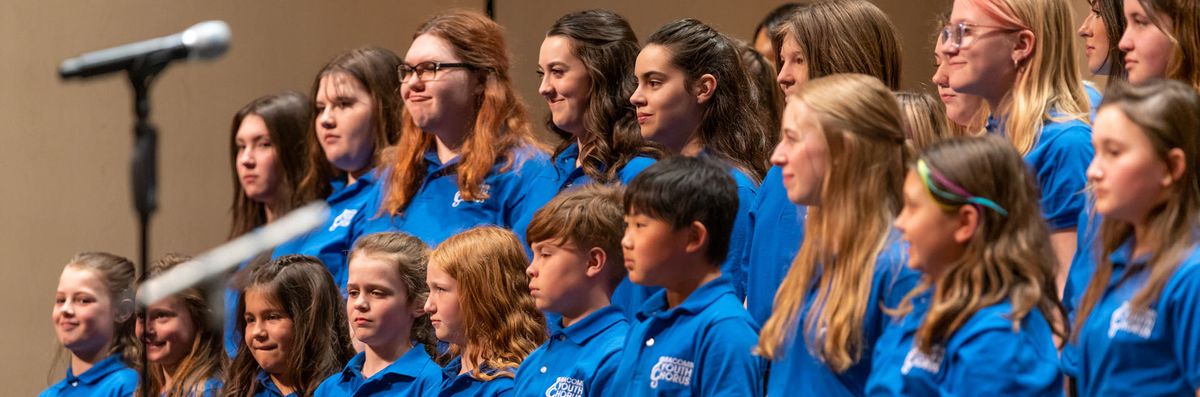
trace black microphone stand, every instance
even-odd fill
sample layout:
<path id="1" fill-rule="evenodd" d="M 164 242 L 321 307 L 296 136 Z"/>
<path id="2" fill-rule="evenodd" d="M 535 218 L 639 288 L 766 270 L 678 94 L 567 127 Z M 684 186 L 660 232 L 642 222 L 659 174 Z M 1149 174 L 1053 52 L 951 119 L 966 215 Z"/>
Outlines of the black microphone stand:
<path id="1" fill-rule="evenodd" d="M 149 226 L 150 220 L 158 205 L 157 177 L 157 129 L 149 120 L 150 109 L 149 90 L 156 77 L 164 70 L 171 60 L 169 52 L 159 51 L 139 58 L 128 71 L 129 80 L 134 92 L 134 109 L 136 117 L 134 132 L 135 141 L 131 165 L 131 182 L 134 205 L 138 217 L 139 233 L 139 284 L 147 279 L 149 256 Z M 149 396 L 150 384 L 148 355 L 145 345 L 140 349 L 140 359 L 141 369 L 139 373 L 141 396 Z M 139 314 L 144 335 L 149 325 L 148 311 L 143 309 Z M 137 343 L 144 343 L 144 338 L 138 338 Z"/>

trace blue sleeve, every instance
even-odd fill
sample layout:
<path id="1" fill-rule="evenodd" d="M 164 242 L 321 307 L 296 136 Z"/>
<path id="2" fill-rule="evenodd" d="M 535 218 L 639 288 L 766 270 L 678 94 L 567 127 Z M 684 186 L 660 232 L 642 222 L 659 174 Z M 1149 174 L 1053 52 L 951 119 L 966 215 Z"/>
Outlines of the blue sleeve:
<path id="1" fill-rule="evenodd" d="M 734 283 L 735 294 L 740 302 L 746 298 L 747 276 L 749 264 L 749 250 L 752 231 L 749 211 L 757 197 L 757 190 L 751 186 L 738 186 L 738 206 L 735 221 L 730 234 L 729 247 L 722 269 Z"/>
<path id="2" fill-rule="evenodd" d="M 342 372 L 339 371 L 334 373 L 321 382 L 312 395 L 312 397 L 332 397 L 337 395 L 336 385 L 337 379 L 341 376 Z"/>
<path id="3" fill-rule="evenodd" d="M 655 163 L 657 161 L 652 158 L 639 156 L 632 159 L 620 170 L 616 173 L 618 178 L 622 184 L 627 185 L 639 174 L 644 170 Z"/>
<path id="4" fill-rule="evenodd" d="M 1163 297 L 1167 302 L 1166 313 L 1168 317 L 1172 349 L 1186 381 L 1192 389 L 1200 389 L 1200 336 L 1200 316 L 1196 315 L 1200 312 L 1200 265 L 1192 264 L 1188 266 L 1179 268 L 1168 285 Z"/>
<path id="5" fill-rule="evenodd" d="M 516 173 L 515 180 L 503 209 L 504 215 L 503 226 L 511 229 L 517 236 L 523 245 L 525 245 L 525 231 L 534 214 L 544 205 L 558 193 L 552 178 L 548 178 L 547 172 L 556 172 L 544 154 L 539 153 L 518 166 L 521 166 L 507 172 Z M 542 185 L 552 185 L 547 188 L 540 187 Z"/>
<path id="6" fill-rule="evenodd" d="M 947 371 L 941 392 L 946 395 L 999 396 L 1033 396 L 1058 397 L 1062 395 L 1062 379 L 1055 357 L 1046 357 L 1026 340 L 1025 330 L 1019 333 L 1015 332 L 1009 327 L 992 327 L 968 336 L 948 360 Z M 1053 354 L 1053 346 L 1045 346 Z"/>
<path id="7" fill-rule="evenodd" d="M 620 381 L 616 378 L 616 374 L 619 368 L 622 350 L 618 348 L 609 353 L 608 356 L 601 359 L 594 377 L 592 381 L 592 387 L 587 392 L 588 395 L 595 396 L 604 396 L 615 395 L 617 390 L 621 390 L 621 387 L 624 381 Z"/>
<path id="8" fill-rule="evenodd" d="M 1043 214 L 1052 232 L 1077 227 L 1079 213 L 1086 207 L 1086 196 L 1084 192 L 1086 185 L 1086 170 L 1095 154 L 1091 144 L 1090 129 L 1085 124 L 1074 122 L 1069 125 L 1055 125 L 1047 128 L 1063 128 L 1053 136 L 1043 135 L 1041 139 L 1048 139 L 1039 164 L 1035 164 L 1035 171 L 1041 194 L 1040 203 Z"/>
<path id="9" fill-rule="evenodd" d="M 699 372 L 695 378 L 702 396 L 761 396 L 764 392 L 763 378 L 765 364 L 761 358 L 752 354 L 758 339 L 757 333 L 749 323 L 736 318 L 732 318 L 719 321 L 711 325 L 703 337 L 698 366 Z"/>

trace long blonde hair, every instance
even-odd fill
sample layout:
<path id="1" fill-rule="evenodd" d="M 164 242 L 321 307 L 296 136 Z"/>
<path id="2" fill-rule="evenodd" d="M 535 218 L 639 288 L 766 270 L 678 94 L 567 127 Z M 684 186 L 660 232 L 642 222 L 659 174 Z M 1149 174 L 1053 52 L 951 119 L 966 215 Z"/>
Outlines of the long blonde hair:
<path id="1" fill-rule="evenodd" d="M 511 231 L 493 226 L 483 226 L 470 229 L 445 240 L 429 255 L 430 266 L 438 266 L 458 283 L 463 326 L 467 341 L 465 346 L 451 345 L 448 356 L 464 355 L 463 359 L 496 371 L 492 373 L 477 371 L 473 376 L 485 382 L 500 377 L 514 377 L 514 369 L 547 338 L 544 315 L 537 309 L 528 290 L 529 279 L 525 271 L 528 260 L 521 242 Z"/>
<path id="2" fill-rule="evenodd" d="M 1075 119 L 1089 124 L 1089 100 L 1085 93 L 1076 50 L 1071 8 L 1066 0 L 967 0 L 998 21 L 1005 27 L 1031 31 L 1035 39 L 1031 56 L 1018 62 L 1016 75 L 1012 90 L 1007 95 L 1008 105 L 997 105 L 996 115 L 1004 120 L 1005 134 L 1021 154 L 1028 154 L 1039 138 L 1044 123 L 1051 118 L 1050 112 L 1055 111 L 1060 114 L 1055 120 Z"/>
<path id="3" fill-rule="evenodd" d="M 943 177 L 929 180 L 944 191 L 953 191 L 943 180 L 978 197 L 987 198 L 1005 210 L 1006 214 L 978 205 L 980 221 L 961 258 L 948 266 L 945 274 L 936 281 L 926 277 L 906 296 L 895 310 L 888 310 L 889 314 L 900 317 L 912 311 L 912 298 L 934 289 L 929 309 L 917 330 L 915 344 L 922 352 L 929 353 L 933 347 L 945 342 L 981 309 L 1007 300 L 1011 302 L 1012 311 L 1007 318 L 1012 321 L 1014 330 L 1018 330 L 1023 319 L 1036 307 L 1048 321 L 1055 334 L 1065 338 L 1067 330 L 1061 319 L 1067 316 L 1057 296 L 1055 256 L 1049 242 L 1049 229 L 1042 219 L 1038 200 L 1039 194 L 1036 180 L 1012 145 L 999 136 L 952 138 L 940 141 L 925 149 L 919 157 L 929 169 Z M 948 212 L 954 212 L 961 206 L 974 204 L 937 195 L 930 195 Z"/>
<path id="4" fill-rule="evenodd" d="M 1200 224 L 1200 179 L 1195 166 L 1200 163 L 1200 138 L 1196 133 L 1200 128 L 1200 98 L 1192 87 L 1179 80 L 1155 80 L 1145 84 L 1133 86 L 1120 82 L 1110 87 L 1105 96 L 1102 108 L 1113 108 L 1120 111 L 1144 132 L 1160 159 L 1165 159 L 1169 150 L 1177 148 L 1183 150 L 1185 161 L 1182 175 L 1169 189 L 1169 198 L 1151 209 L 1146 218 L 1147 234 L 1144 238 L 1152 245 L 1149 250 L 1153 254 L 1146 263 L 1149 274 L 1148 280 L 1133 297 L 1130 304 L 1138 310 L 1145 310 L 1157 299 L 1184 258 L 1200 241 L 1196 231 Z M 1078 331 L 1107 289 L 1114 269 L 1108 256 L 1134 236 L 1132 224 L 1105 217 L 1101 222 L 1099 233 L 1100 252 L 1096 256 L 1096 268 L 1079 305 L 1074 326 Z"/>
<path id="5" fill-rule="evenodd" d="M 769 359 L 780 357 L 784 343 L 793 343 L 799 311 L 805 306 L 811 286 L 815 285 L 815 293 L 811 299 L 820 309 L 808 310 L 801 329 L 810 351 L 836 372 L 843 372 L 858 361 L 865 346 L 862 327 L 868 304 L 876 259 L 885 247 L 895 217 L 899 210 L 906 162 L 910 156 L 901 131 L 900 110 L 890 91 L 877 78 L 858 74 L 836 74 L 807 82 L 789 99 L 789 103 L 802 102 L 817 114 L 822 132 L 828 144 L 829 165 L 821 191 L 821 207 L 810 207 L 805 227 L 806 238 L 775 298 L 775 308 L 760 337 L 758 353 Z"/>

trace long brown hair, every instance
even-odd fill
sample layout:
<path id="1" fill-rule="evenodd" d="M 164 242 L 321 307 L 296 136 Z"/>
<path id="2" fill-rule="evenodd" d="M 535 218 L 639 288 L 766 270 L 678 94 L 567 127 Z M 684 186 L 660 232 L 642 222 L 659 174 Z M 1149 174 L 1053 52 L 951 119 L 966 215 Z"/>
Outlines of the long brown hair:
<path id="1" fill-rule="evenodd" d="M 1041 216 L 1036 178 L 1028 169 L 1021 155 L 1003 138 L 991 135 L 979 137 L 957 137 L 941 140 L 926 148 L 919 157 L 932 170 L 971 194 L 989 199 L 1008 213 L 1002 214 L 995 210 L 979 206 L 979 225 L 968 242 L 963 256 L 948 266 L 944 274 L 936 281 L 926 277 L 889 314 L 900 317 L 912 311 L 912 299 L 934 288 L 930 307 L 916 333 L 915 344 L 922 352 L 930 353 L 932 348 L 944 343 L 980 309 L 1006 301 L 1011 302 L 1012 310 L 1006 318 L 1012 321 L 1014 331 L 1019 330 L 1022 320 L 1036 307 L 1046 319 L 1055 334 L 1065 339 L 1067 332 L 1065 324 L 1066 313 L 1058 298 L 1056 282 L 1056 260 L 1049 241 L 1049 230 Z M 930 195 L 949 213 L 962 206 L 973 204 L 936 195 Z M 936 178 L 930 180 L 944 191 L 953 191 Z"/>
<path id="2" fill-rule="evenodd" d="M 901 64 L 901 48 L 896 30 L 889 18 L 875 5 L 865 0 L 835 0 L 810 3 L 799 7 L 780 28 L 773 39 L 778 49 L 782 42 L 789 36 L 799 45 L 808 64 L 809 80 L 837 73 L 860 73 L 877 77 L 892 90 L 900 90 Z"/>
<path id="3" fill-rule="evenodd" d="M 307 124 L 312 118 L 312 108 L 304 94 L 293 91 L 259 97 L 243 107 L 233 117 L 230 139 L 230 152 L 233 187 L 233 198 L 231 207 L 232 221 L 228 238 L 232 239 L 267 223 L 265 205 L 246 196 L 237 173 L 238 150 L 236 142 L 237 132 L 247 116 L 256 115 L 263 119 L 277 160 L 277 169 L 273 170 L 278 176 L 276 190 L 281 200 L 276 206 L 277 215 L 283 215 L 305 202 L 298 193 L 300 182 L 307 168 L 305 160 Z"/>
<path id="4" fill-rule="evenodd" d="M 809 81 L 790 97 L 789 104 L 801 102 L 818 115 L 821 131 L 828 144 L 829 165 L 820 192 L 822 205 L 810 207 L 805 225 L 805 239 L 775 298 L 774 310 L 761 335 L 758 350 L 767 359 L 780 357 L 784 343 L 800 343 L 793 337 L 799 329 L 812 353 L 836 372 L 843 372 L 858 361 L 865 344 L 862 326 L 871 292 L 873 269 L 878 256 L 884 249 L 900 206 L 905 164 L 910 156 L 901 131 L 899 107 L 892 94 L 877 78 L 859 74 L 838 74 Z M 805 305 L 811 287 L 816 290 L 811 303 L 821 305 L 820 309 L 809 310 L 800 327 L 799 312 Z"/>
<path id="5" fill-rule="evenodd" d="M 357 240 L 348 257 L 352 259 L 358 257 L 368 257 L 390 263 L 397 272 L 403 285 L 408 307 L 422 307 L 428 296 L 429 288 L 425 281 L 430 248 L 420 240 L 410 235 L 396 232 L 386 232 L 367 235 Z M 437 357 L 436 338 L 430 322 L 430 315 L 426 313 L 414 319 L 410 331 L 410 338 L 425 348 L 430 357 Z"/>
<path id="6" fill-rule="evenodd" d="M 428 34 L 445 40 L 462 62 L 472 65 L 471 71 L 482 83 L 482 93 L 477 96 L 475 112 L 461 116 L 472 120 L 462 146 L 458 164 L 455 169 L 458 187 L 463 200 L 482 200 L 488 197 L 482 186 L 485 178 L 500 159 L 506 161 L 500 172 L 509 171 L 518 159 L 508 153 L 516 147 L 535 145 L 525 106 L 516 93 L 510 78 L 510 63 L 502 27 L 478 12 L 462 10 L 452 10 L 432 17 L 419 26 L 413 38 Z M 402 114 L 402 127 L 399 143 L 384 153 L 384 162 L 392 167 L 381 211 L 394 215 L 403 212 L 417 192 L 426 174 L 424 154 L 435 145 L 435 136 L 420 130 L 406 108 Z"/>
<path id="7" fill-rule="evenodd" d="M 699 78 L 707 73 L 717 80 L 715 91 L 703 109 L 697 133 L 702 144 L 707 152 L 734 165 L 757 182 L 764 176 L 769 166 L 770 149 L 775 142 L 770 140 L 770 131 L 778 127 L 765 125 L 763 118 L 759 116 L 759 98 L 753 89 L 753 83 L 743 64 L 734 40 L 700 21 L 693 19 L 682 19 L 664 25 L 648 38 L 647 45 L 659 45 L 667 49 L 671 55 L 671 63 L 684 72 L 686 87 L 692 87 Z"/>
<path id="8" fill-rule="evenodd" d="M 242 339 L 245 331 L 246 290 L 259 289 L 292 320 L 292 344 L 287 359 L 288 367 L 293 373 L 295 393 L 301 396 L 310 396 L 325 378 L 339 371 L 355 353 L 350 344 L 349 328 L 343 299 L 329 272 L 319 259 L 304 255 L 287 255 L 247 270 L 239 285 L 235 334 Z M 239 344 L 224 386 L 224 395 L 230 397 L 244 397 L 253 395 L 259 387 L 255 379 L 261 368 L 243 340 Z"/>
<path id="9" fill-rule="evenodd" d="M 487 381 L 500 377 L 512 378 L 516 367 L 547 338 L 544 315 L 536 309 L 533 298 L 528 292 L 528 277 L 525 271 L 528 261 L 522 244 L 511 231 L 493 226 L 483 226 L 467 230 L 444 241 L 430 255 L 430 266 L 438 266 L 458 283 L 463 326 L 467 341 L 465 346 L 451 345 L 448 355 L 452 357 L 462 355 L 465 360 L 496 371 L 491 373 L 477 371 L 474 376 L 481 380 Z"/>
<path id="10" fill-rule="evenodd" d="M 1196 133 L 1200 128 L 1200 99 L 1194 89 L 1179 80 L 1155 80 L 1134 87 L 1123 82 L 1109 86 L 1100 109 L 1109 108 L 1120 111 L 1146 135 L 1160 159 L 1165 159 L 1168 151 L 1178 148 L 1183 151 L 1185 160 L 1182 175 L 1169 189 L 1167 199 L 1150 210 L 1145 221 L 1147 226 L 1145 239 L 1152 254 L 1145 266 L 1150 276 L 1130 302 L 1136 310 L 1145 310 L 1156 300 L 1183 259 L 1198 243 L 1196 231 L 1200 224 L 1200 179 L 1196 171 L 1196 164 L 1200 164 L 1200 138 Z M 1074 325 L 1078 333 L 1091 311 L 1104 294 L 1112 277 L 1113 266 L 1108 256 L 1133 237 L 1133 225 L 1106 217 L 1101 220 L 1099 232 L 1100 252 L 1094 256 L 1096 264 L 1095 270 L 1081 300 Z"/>
<path id="11" fill-rule="evenodd" d="M 371 97 L 374 107 L 372 111 L 374 154 L 370 164 L 377 164 L 384 149 L 398 141 L 399 113 L 404 104 L 398 99 L 400 82 L 397 70 L 402 61 L 395 53 L 388 49 L 376 47 L 364 47 L 348 51 L 333 58 L 315 76 L 311 90 L 311 99 L 315 101 L 323 78 L 336 74 L 344 74 L 359 82 Z M 300 184 L 301 199 L 308 201 L 327 198 L 332 192 L 331 181 L 345 176 L 345 172 L 335 169 L 329 161 L 316 136 L 316 124 L 318 115 L 314 112 L 310 117 L 306 131 L 307 168 Z"/>
<path id="12" fill-rule="evenodd" d="M 1185 82 L 1190 85 L 1196 90 L 1200 90 L 1200 0 L 1138 0 L 1145 10 L 1154 24 L 1172 40 L 1173 50 L 1167 70 L 1167 77 Z M 1167 29 L 1164 25 L 1169 22 L 1172 29 Z"/>
<path id="13" fill-rule="evenodd" d="M 210 323 L 213 313 L 207 302 L 205 293 L 199 287 L 192 287 L 174 295 L 183 303 L 195 328 L 195 336 L 192 342 L 190 351 L 179 363 L 172 377 L 174 380 L 169 391 L 164 392 L 165 382 L 164 370 L 161 364 L 151 362 L 147 371 L 143 372 L 143 376 L 148 376 L 150 388 L 155 395 L 171 397 L 183 397 L 204 395 L 206 391 L 215 392 L 215 390 L 206 390 L 207 381 L 220 376 L 227 360 L 223 349 L 222 330 L 219 325 Z M 151 264 L 149 272 L 152 278 L 180 264 L 193 259 L 188 256 L 174 253 L 170 253 Z"/>
<path id="14" fill-rule="evenodd" d="M 628 100 L 636 86 L 636 81 L 630 78 L 639 49 L 637 38 L 631 26 L 621 15 L 609 10 L 596 9 L 569 13 L 559 18 L 549 30 L 545 37 L 561 36 L 570 40 L 572 54 L 582 60 L 589 80 L 588 103 L 583 115 L 583 129 L 577 135 L 561 130 L 549 118 L 546 123 L 548 129 L 565 140 L 555 149 L 555 157 L 578 139 L 580 164 L 585 174 L 596 182 L 607 183 L 615 180 L 618 171 L 637 155 L 659 158 L 665 154 L 641 136 L 635 118 L 636 110 Z"/>

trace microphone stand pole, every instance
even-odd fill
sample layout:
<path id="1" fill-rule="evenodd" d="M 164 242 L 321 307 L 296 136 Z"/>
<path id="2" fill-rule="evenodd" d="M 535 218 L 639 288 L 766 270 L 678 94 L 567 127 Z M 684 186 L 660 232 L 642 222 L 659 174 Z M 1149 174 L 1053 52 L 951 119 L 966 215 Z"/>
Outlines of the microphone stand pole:
<path id="1" fill-rule="evenodd" d="M 149 90 L 156 77 L 163 71 L 170 61 L 169 54 L 165 51 L 148 54 L 140 59 L 128 71 L 129 80 L 134 92 L 134 108 L 136 119 L 134 129 L 135 142 L 131 164 L 131 182 L 134 205 L 138 217 L 139 237 L 139 284 L 147 279 L 149 258 L 149 222 L 158 205 L 157 176 L 157 129 L 149 120 L 150 109 Z M 139 350 L 141 369 L 139 373 L 141 396 L 150 396 L 150 378 L 147 351 L 144 346 Z M 147 310 L 141 310 L 139 315 L 144 334 L 149 323 Z M 143 344 L 141 338 L 136 343 Z"/>

